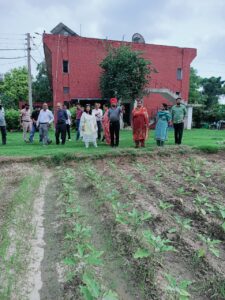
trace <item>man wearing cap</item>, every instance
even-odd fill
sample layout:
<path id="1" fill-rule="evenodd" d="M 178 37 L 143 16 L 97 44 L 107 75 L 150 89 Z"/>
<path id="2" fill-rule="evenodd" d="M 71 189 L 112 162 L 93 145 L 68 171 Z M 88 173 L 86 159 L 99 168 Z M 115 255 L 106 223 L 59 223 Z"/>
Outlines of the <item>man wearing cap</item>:
<path id="1" fill-rule="evenodd" d="M 119 144 L 119 140 L 120 122 L 120 116 L 122 112 L 122 111 L 121 107 L 118 107 L 117 104 L 118 103 L 117 98 L 111 98 L 110 100 L 111 108 L 109 108 L 108 113 L 109 120 L 110 124 L 110 133 L 111 143 L 111 147 L 117 147 Z"/>
<path id="2" fill-rule="evenodd" d="M 176 100 L 176 106 L 175 104 L 172 108 L 172 119 L 174 128 L 174 132 L 175 144 L 181 145 L 183 133 L 184 125 L 184 119 L 187 113 L 185 105 L 181 104 L 181 99 L 179 96 Z"/>
<path id="3" fill-rule="evenodd" d="M 31 118 L 31 112 L 29 106 L 29 104 L 26 104 L 24 108 L 21 110 L 20 115 L 21 121 L 21 125 L 23 129 L 23 138 L 25 142 L 28 142 L 27 137 L 27 132 L 30 132 L 31 130 L 32 123 Z"/>

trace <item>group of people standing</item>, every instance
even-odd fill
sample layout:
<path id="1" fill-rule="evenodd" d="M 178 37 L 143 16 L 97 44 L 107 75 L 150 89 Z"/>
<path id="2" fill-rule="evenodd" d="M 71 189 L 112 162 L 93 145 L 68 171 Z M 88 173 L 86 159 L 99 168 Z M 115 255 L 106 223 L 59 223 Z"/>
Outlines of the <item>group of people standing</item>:
<path id="1" fill-rule="evenodd" d="M 29 105 L 27 103 L 20 113 L 20 120 L 21 126 L 23 130 L 23 138 L 25 142 L 29 143 L 33 143 L 35 133 L 39 130 L 39 140 L 43 145 L 47 145 L 52 143 L 48 135 L 49 129 L 55 118 L 55 132 L 56 144 L 60 144 L 60 143 L 64 145 L 66 141 L 66 132 L 68 135 L 68 140 L 71 141 L 70 124 L 71 126 L 71 114 L 66 105 L 62 107 L 61 103 L 57 103 L 55 117 L 52 112 L 48 108 L 48 104 L 44 102 L 41 110 L 40 107 L 35 107 L 34 111 L 31 113 Z M 29 133 L 29 139 L 27 138 Z"/>
<path id="2" fill-rule="evenodd" d="M 97 148 L 97 141 L 104 141 L 112 147 L 119 147 L 119 142 L 120 124 L 124 111 L 123 107 L 119 106 L 116 98 L 110 98 L 110 107 L 105 103 L 102 110 L 99 103 L 95 103 L 94 109 L 90 109 L 92 105 L 88 104 L 83 108 L 78 102 L 76 112 L 76 118 L 75 123 L 77 132 L 76 136 L 76 140 L 82 139 L 87 149 L 91 143 Z M 51 124 L 55 123 L 55 138 L 57 146 L 61 143 L 63 146 L 66 141 L 66 136 L 71 141 L 70 127 L 72 122 L 71 113 L 66 105 L 62 106 L 61 103 L 57 103 L 55 117 L 48 107 L 47 103 L 43 103 L 42 109 L 36 107 L 32 113 L 27 103 L 20 113 L 20 120 L 23 131 L 23 138 L 25 142 L 33 143 L 35 134 L 39 130 L 39 140 L 44 146 L 52 143 L 48 134 Z M 175 144 L 181 144 L 184 125 L 184 119 L 186 115 L 186 108 L 181 102 L 181 98 L 176 98 L 176 105 L 173 106 L 170 112 L 166 103 L 163 103 L 157 114 L 156 121 L 155 139 L 158 146 L 163 146 L 167 138 L 168 127 L 173 124 L 174 130 Z M 143 105 L 142 99 L 136 99 L 136 105 L 132 111 L 131 121 L 133 133 L 133 138 L 136 148 L 145 147 L 145 142 L 148 138 L 149 120 L 147 110 Z M 2 138 L 2 144 L 6 144 L 6 124 L 4 114 L 4 109 L 0 103 L 0 126 Z"/>
<path id="3" fill-rule="evenodd" d="M 86 104 L 84 111 L 81 116 L 78 130 L 80 131 L 80 136 L 83 140 L 85 144 L 86 148 L 88 148 L 91 141 L 96 148 L 97 146 L 97 141 L 104 141 L 112 147 L 119 147 L 119 137 L 121 114 L 123 113 L 123 109 L 119 106 L 118 107 L 118 102 L 116 98 L 111 98 L 110 103 L 111 107 L 105 104 L 102 111 L 99 103 L 95 103 L 95 107 L 91 112 L 91 108 L 90 104 Z M 103 137 L 101 137 L 101 132 L 103 128 Z"/>

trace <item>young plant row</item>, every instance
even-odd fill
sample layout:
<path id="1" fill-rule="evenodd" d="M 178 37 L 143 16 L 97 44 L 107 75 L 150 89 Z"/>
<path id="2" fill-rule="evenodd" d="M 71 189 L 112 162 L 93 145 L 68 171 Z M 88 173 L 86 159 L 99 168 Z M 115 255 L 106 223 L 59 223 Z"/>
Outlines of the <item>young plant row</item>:
<path id="1" fill-rule="evenodd" d="M 163 254 L 170 251 L 177 251 L 172 245 L 172 241 L 168 239 L 164 239 L 161 235 L 156 236 L 151 230 L 144 230 L 147 223 L 152 221 L 152 214 L 148 211 L 140 211 L 133 207 L 131 203 L 126 203 L 122 202 L 122 196 L 119 191 L 115 187 L 113 182 L 108 182 L 107 178 L 99 174 L 94 167 L 88 165 L 83 170 L 84 174 L 94 186 L 100 203 L 104 203 L 106 202 L 111 204 L 111 211 L 113 214 L 116 223 L 126 226 L 127 227 L 131 237 L 136 240 L 131 246 L 133 253 L 134 264 L 143 270 L 144 283 L 154 282 L 156 278 L 156 269 L 163 264 Z M 169 274 L 165 274 L 165 279 L 168 283 L 165 293 L 172 299 L 189 299 L 190 295 L 187 290 L 191 282 L 186 280 L 178 282 Z M 132 184 L 132 193 L 136 193 L 135 187 L 140 188 L 135 182 L 131 175 L 124 176 L 123 172 L 120 171 L 123 178 L 127 179 L 127 183 L 123 183 L 123 188 L 131 184 Z M 189 221 L 183 224 L 179 218 L 180 226 L 181 231 L 188 227 Z M 111 170 L 115 170 L 115 164 L 110 163 Z M 136 239 L 138 239 L 139 248 L 137 245 Z"/>
<path id="2" fill-rule="evenodd" d="M 65 206 L 64 221 L 67 221 L 67 230 L 65 236 L 65 257 L 63 261 L 67 270 L 67 281 L 72 282 L 77 282 L 79 285 L 79 292 L 75 296 L 87 300 L 92 300 L 96 299 L 100 300 L 119 300 L 117 295 L 113 290 L 109 290 L 105 287 L 99 274 L 99 269 L 103 263 L 102 258 L 104 252 L 95 248 L 91 241 L 92 231 L 90 227 L 85 224 L 83 215 L 81 209 L 78 204 L 78 194 L 75 190 L 75 178 L 71 169 L 66 169 L 63 174 L 62 179 L 62 190 L 60 196 L 63 200 Z"/>
<path id="3" fill-rule="evenodd" d="M 194 203 L 196 211 L 204 216 L 208 213 L 214 213 L 222 222 L 221 226 L 225 232 L 225 207 L 217 203 L 213 204 L 210 203 L 208 197 L 204 196 L 197 195 L 194 199 Z M 220 256 L 219 251 L 217 247 L 221 242 L 220 240 L 211 239 L 200 234 L 198 234 L 198 240 L 201 241 L 201 245 L 197 251 L 196 256 L 199 259 L 204 257 L 210 253 L 218 258 Z M 180 239 L 185 231 L 191 230 L 191 226 L 192 220 L 188 218 L 183 218 L 177 215 L 172 219 L 174 219 L 176 226 L 169 229 L 168 233 L 177 233 L 178 238 Z M 191 172 L 198 177 L 201 171 L 204 164 L 202 161 L 198 162 L 194 159 L 190 159 L 186 164 L 189 172 Z M 128 185 L 132 186 L 132 188 L 136 186 L 139 190 L 141 187 L 134 181 L 132 174 L 127 175 L 123 170 L 118 170 L 121 176 L 128 181 Z M 159 208 L 164 211 L 168 209 L 173 208 L 173 204 L 165 201 L 159 200 Z M 139 163 L 137 166 L 138 171 L 140 168 L 144 173 L 147 172 L 146 166 Z M 110 162 L 110 167 L 114 170 L 116 170 L 116 165 Z M 135 225 L 138 225 L 137 220 Z M 135 227 L 135 232 L 137 229 Z"/>

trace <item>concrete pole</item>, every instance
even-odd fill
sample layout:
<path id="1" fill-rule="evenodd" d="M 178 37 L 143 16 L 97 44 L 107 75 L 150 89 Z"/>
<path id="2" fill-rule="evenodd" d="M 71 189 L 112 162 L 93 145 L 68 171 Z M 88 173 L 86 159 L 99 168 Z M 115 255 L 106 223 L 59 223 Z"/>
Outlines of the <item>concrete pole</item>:
<path id="1" fill-rule="evenodd" d="M 190 107 L 188 104 L 187 109 L 187 128 L 189 131 L 192 127 L 192 122 L 193 110 L 193 106 L 190 105 Z"/>
<path id="2" fill-rule="evenodd" d="M 31 112 L 33 108 L 32 95 L 32 83 L 31 66 L 31 51 L 30 40 L 31 38 L 30 33 L 27 33 L 27 59 L 28 75 L 28 96 L 30 108 Z"/>

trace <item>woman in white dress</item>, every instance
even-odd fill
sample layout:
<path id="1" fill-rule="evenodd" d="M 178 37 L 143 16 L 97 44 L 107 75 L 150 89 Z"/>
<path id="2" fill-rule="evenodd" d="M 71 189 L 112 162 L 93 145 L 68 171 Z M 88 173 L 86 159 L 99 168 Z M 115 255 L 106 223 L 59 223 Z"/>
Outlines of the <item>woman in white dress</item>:
<path id="1" fill-rule="evenodd" d="M 95 116 L 91 114 L 91 109 L 89 104 L 87 104 L 83 113 L 81 117 L 80 124 L 80 136 L 84 142 L 85 143 L 85 147 L 88 148 L 89 146 L 89 142 L 92 142 L 95 147 L 97 147 L 97 141 L 96 143 L 97 135 L 97 122 Z"/>

